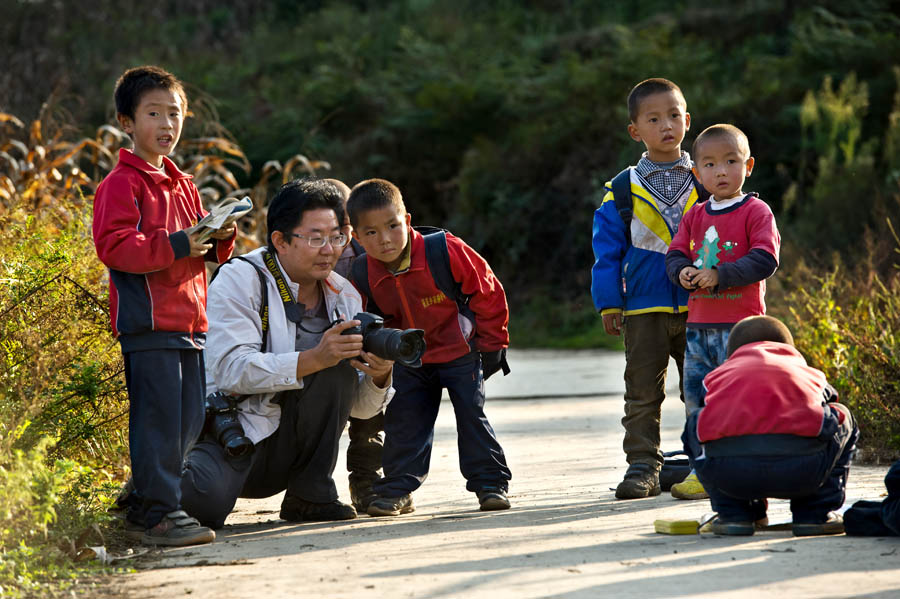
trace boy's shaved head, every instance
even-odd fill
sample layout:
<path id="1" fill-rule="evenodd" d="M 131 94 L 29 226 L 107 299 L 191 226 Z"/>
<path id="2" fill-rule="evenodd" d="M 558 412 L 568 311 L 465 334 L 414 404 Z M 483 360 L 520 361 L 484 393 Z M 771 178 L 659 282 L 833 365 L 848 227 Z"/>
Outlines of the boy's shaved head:
<path id="1" fill-rule="evenodd" d="M 329 183 L 335 186 L 341 193 L 343 197 L 345 202 L 349 198 L 350 192 L 350 187 L 346 185 L 343 181 L 337 179 L 331 178 L 327 178 L 322 180 L 327 183 Z"/>
<path id="2" fill-rule="evenodd" d="M 362 181 L 354 186 L 351 191 L 347 203 L 347 209 L 352 226 L 356 228 L 361 214 L 373 210 L 393 206 L 401 216 L 406 214 L 406 209 L 399 188 L 389 181 L 377 178 Z"/>
<path id="3" fill-rule="evenodd" d="M 692 154 L 695 158 L 699 157 L 704 142 L 713 139 L 721 139 L 725 138 L 732 139 L 736 145 L 743 160 L 749 159 L 751 155 L 749 145 L 749 141 L 745 133 L 734 125 L 728 124 L 715 124 L 704 129 L 695 140 L 692 147 Z"/>
<path id="4" fill-rule="evenodd" d="M 770 341 L 787 344 L 793 346 L 794 344 L 792 335 L 787 326 L 777 319 L 769 316 L 761 315 L 748 317 L 741 320 L 732 328 L 727 345 L 727 356 L 731 356 L 737 349 L 746 344 L 763 341 Z"/>
<path id="5" fill-rule="evenodd" d="M 678 85 L 671 81 L 663 78 L 652 78 L 643 81 L 634 86 L 628 96 L 627 103 L 629 113 L 629 117 L 632 122 L 636 121 L 640 113 L 641 103 L 647 97 L 655 94 L 672 92 L 677 94 L 681 99 L 682 103 L 686 109 L 686 102 L 683 94 Z"/>

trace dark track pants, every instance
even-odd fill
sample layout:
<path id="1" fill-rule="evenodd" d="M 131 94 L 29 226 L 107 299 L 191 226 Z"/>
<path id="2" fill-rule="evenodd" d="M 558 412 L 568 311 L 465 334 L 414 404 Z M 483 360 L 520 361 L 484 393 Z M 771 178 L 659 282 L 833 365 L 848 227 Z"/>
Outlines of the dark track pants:
<path id="1" fill-rule="evenodd" d="M 351 492 L 358 495 L 365 490 L 370 489 L 375 481 L 381 476 L 379 472 L 382 466 L 384 419 L 384 414 L 380 413 L 369 419 L 349 418 L 349 442 L 346 459 L 346 464 L 349 475 L 349 485 Z"/>
<path id="2" fill-rule="evenodd" d="M 155 525 L 167 514 L 181 508 L 181 476 L 184 460 L 202 430 L 204 417 L 205 379 L 203 351 L 191 349 L 159 349 L 123 353 L 129 401 L 129 445 L 136 496 L 142 500 L 129 511 L 129 519 L 150 528 Z"/>
<path id="3" fill-rule="evenodd" d="M 708 494 L 712 507 L 724 521 L 755 521 L 765 516 L 765 497 L 789 499 L 794 523 L 823 523 L 829 511 L 839 509 L 844 501 L 850 462 L 859 432 L 851 417 L 841 425 L 829 409 L 819 438 L 792 437 L 788 435 L 757 435 L 728 438 L 707 443 L 702 449 L 696 434 L 696 424 L 702 409 L 689 416 L 682 439 L 692 466 Z"/>
<path id="4" fill-rule="evenodd" d="M 467 482 L 466 489 L 475 492 L 486 486 L 495 487 L 506 490 L 511 476 L 503 451 L 483 410 L 485 400 L 480 358 L 476 352 L 450 362 L 437 364 L 425 364 L 419 368 L 408 368 L 395 363 L 393 373 L 393 383 L 396 393 L 385 412 L 385 439 L 383 463 L 385 476 L 374 485 L 375 492 L 385 497 L 398 497 L 414 491 L 423 483 L 428 474 L 433 443 L 434 427 L 440 404 L 443 387 L 447 389 L 456 415 L 460 469 Z"/>
<path id="5" fill-rule="evenodd" d="M 325 503 L 336 500 L 338 496 L 332 475 L 337 462 L 340 437 L 347 422 L 357 387 L 357 371 L 344 362 L 333 367 L 304 377 L 305 388 L 279 393 L 277 397 L 282 409 L 279 426 L 273 434 L 256 445 L 252 455 L 234 459 L 227 458 L 220 444 L 207 435 L 189 453 L 182 482 L 182 505 L 186 511 L 207 526 L 221 529 L 227 516 L 231 512 L 238 497 L 257 498 L 272 496 L 286 489 L 288 494 L 310 502 Z"/>

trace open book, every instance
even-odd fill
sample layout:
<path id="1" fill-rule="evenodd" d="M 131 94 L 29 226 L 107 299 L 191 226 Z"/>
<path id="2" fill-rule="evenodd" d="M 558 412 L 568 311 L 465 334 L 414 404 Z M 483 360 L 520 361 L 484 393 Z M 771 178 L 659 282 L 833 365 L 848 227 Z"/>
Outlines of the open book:
<path id="1" fill-rule="evenodd" d="M 208 240 L 212 234 L 221 229 L 228 228 L 239 218 L 252 209 L 253 205 L 249 196 L 246 196 L 241 199 L 235 198 L 228 198 L 218 205 L 212 208 L 209 213 L 195 225 L 187 230 L 190 236 L 199 231 L 201 231 L 198 241 L 203 242 Z"/>

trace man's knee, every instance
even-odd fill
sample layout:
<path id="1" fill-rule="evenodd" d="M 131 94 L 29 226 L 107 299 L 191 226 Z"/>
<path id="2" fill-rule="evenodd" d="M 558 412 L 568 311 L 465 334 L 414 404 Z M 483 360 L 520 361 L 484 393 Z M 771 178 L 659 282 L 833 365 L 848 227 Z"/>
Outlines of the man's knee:
<path id="1" fill-rule="evenodd" d="M 182 476 L 182 508 L 205 525 L 221 529 L 227 516 L 232 510 L 249 471 L 251 463 L 250 455 L 235 459 L 228 459 L 218 444 L 206 441 L 199 444 L 191 451 Z"/>

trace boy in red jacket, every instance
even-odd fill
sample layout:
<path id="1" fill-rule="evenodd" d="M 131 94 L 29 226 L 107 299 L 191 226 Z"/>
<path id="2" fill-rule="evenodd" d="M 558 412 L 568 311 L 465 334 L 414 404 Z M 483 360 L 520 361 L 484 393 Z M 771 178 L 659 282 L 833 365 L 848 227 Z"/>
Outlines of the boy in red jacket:
<path id="1" fill-rule="evenodd" d="M 727 359 L 703 380 L 704 406 L 689 416 L 682 438 L 693 468 L 708 493 L 717 517 L 711 524 L 712 533 L 726 535 L 753 535 L 755 522 L 766 522 L 766 497 L 791 499 L 793 535 L 800 536 L 843 533 L 842 517 L 832 512 L 843 505 L 850 460 L 854 452 L 858 430 L 848 409 L 837 402 L 837 394 L 822 372 L 807 365 L 803 357 L 794 347 L 791 333 L 783 323 L 769 316 L 752 316 L 742 320 L 733 327 L 727 343 Z"/>
<path id="2" fill-rule="evenodd" d="M 122 346 L 129 399 L 129 441 L 135 491 L 127 517 L 130 525 L 143 527 L 142 543 L 156 545 L 184 545 L 212 542 L 215 533 L 186 514 L 180 507 L 180 484 L 183 459 L 201 431 L 204 420 L 205 379 L 203 349 L 207 329 L 205 260 L 224 262 L 233 250 L 235 228 L 216 233 L 211 243 L 201 242 L 186 231 L 205 215 L 197 187 L 168 157 L 178 143 L 188 103 L 182 85 L 173 75 L 157 67 L 145 66 L 127 70 L 118 80 L 114 92 L 118 122 L 134 143 L 133 150 L 120 149 L 118 165 L 100 183 L 94 201 L 93 235 L 98 257 L 110 270 L 110 308 L 113 332 Z"/>
<path id="3" fill-rule="evenodd" d="M 357 281 L 357 287 L 368 287 L 372 297 L 364 297 L 370 307 L 374 303 L 384 315 L 386 328 L 424 328 L 427 349 L 419 369 L 394 364 L 393 378 L 396 395 L 385 411 L 384 477 L 373 486 L 376 496 L 369 504 L 368 513 L 374 516 L 397 515 L 414 511 L 411 494 L 427 477 L 433 441 L 434 426 L 444 387 L 448 392 L 456 414 L 460 467 L 469 491 L 476 493 L 482 510 L 497 510 L 510 508 L 506 493 L 511 475 L 503 452 L 484 413 L 484 380 L 502 368 L 508 374 L 505 354 L 508 343 L 508 308 L 503 288 L 485 260 L 461 240 L 447 232 L 446 243 L 451 275 L 469 298 L 465 315 L 454 298 L 448 298 L 438 287 L 427 261 L 424 236 L 413 228 L 398 188 L 388 181 L 372 178 L 353 187 L 347 205 L 354 236 L 367 252 L 357 260 L 366 260 L 367 284 Z"/>

